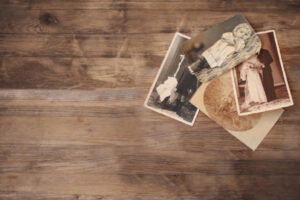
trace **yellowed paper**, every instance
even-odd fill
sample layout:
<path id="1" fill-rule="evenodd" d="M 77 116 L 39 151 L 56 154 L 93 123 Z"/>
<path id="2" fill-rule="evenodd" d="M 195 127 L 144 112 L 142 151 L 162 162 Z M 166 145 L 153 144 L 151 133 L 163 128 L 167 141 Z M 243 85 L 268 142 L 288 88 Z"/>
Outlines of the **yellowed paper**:
<path id="1" fill-rule="evenodd" d="M 247 146 L 253 150 L 255 150 L 274 125 L 281 115 L 284 110 L 282 109 L 246 116 L 239 116 L 237 112 L 236 106 L 231 75 L 230 71 L 225 73 L 217 78 L 209 82 L 203 83 L 198 89 L 190 101 L 194 105 L 201 111 L 234 136 L 242 142 Z"/>

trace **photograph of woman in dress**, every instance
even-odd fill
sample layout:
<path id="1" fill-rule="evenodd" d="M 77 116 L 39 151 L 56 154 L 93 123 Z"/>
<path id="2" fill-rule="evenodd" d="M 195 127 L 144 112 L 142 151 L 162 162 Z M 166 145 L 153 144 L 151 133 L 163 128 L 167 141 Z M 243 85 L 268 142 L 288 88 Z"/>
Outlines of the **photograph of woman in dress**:
<path id="1" fill-rule="evenodd" d="M 246 82 L 245 85 L 244 91 L 245 95 L 245 100 L 243 105 L 242 106 L 243 108 L 247 108 L 250 106 L 257 104 L 261 104 L 267 102 L 267 99 L 265 91 L 263 86 L 262 79 L 262 68 L 264 68 L 264 64 L 259 61 L 257 55 L 254 55 L 241 65 L 240 70 L 240 76 L 241 80 Z"/>
<path id="2" fill-rule="evenodd" d="M 233 82 L 235 90 L 234 90 L 237 108 L 239 115 L 247 115 L 281 108 L 293 105 L 293 102 L 288 84 L 284 70 L 277 43 L 276 36 L 274 31 L 267 31 L 265 32 L 257 33 L 262 43 L 262 47 L 259 53 L 254 55 L 239 65 L 235 67 L 232 71 Z"/>

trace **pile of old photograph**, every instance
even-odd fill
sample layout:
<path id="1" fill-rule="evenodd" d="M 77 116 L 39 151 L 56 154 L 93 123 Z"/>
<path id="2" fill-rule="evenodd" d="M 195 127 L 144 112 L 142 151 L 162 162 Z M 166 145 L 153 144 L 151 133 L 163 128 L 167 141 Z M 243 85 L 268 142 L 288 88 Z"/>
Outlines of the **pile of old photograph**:
<path id="1" fill-rule="evenodd" d="M 255 150 L 283 113 L 283 108 L 294 105 L 291 95 L 283 65 L 274 29 L 256 33 L 243 15 L 237 15 L 212 27 L 197 36 L 192 38 L 177 32 L 174 37 L 154 81 L 144 104 L 147 108 L 184 123 L 193 126 L 199 110 L 205 114 L 251 149 Z"/>

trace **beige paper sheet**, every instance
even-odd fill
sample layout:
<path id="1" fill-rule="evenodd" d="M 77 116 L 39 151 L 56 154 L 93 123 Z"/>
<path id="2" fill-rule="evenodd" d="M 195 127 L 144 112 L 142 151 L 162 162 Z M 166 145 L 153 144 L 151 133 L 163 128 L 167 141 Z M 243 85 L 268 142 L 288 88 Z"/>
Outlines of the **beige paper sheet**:
<path id="1" fill-rule="evenodd" d="M 281 115 L 284 110 L 282 109 L 246 116 L 239 116 L 237 112 L 236 107 L 232 82 L 231 71 L 229 71 L 215 79 L 209 82 L 202 84 L 192 98 L 190 102 L 197 107 L 201 111 L 246 145 L 253 150 L 255 150 L 269 132 Z"/>

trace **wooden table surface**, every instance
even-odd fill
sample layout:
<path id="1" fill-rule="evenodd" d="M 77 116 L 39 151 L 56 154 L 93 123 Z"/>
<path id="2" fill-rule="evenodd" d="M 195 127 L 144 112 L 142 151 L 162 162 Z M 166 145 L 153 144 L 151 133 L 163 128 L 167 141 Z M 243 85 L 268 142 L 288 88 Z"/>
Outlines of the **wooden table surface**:
<path id="1" fill-rule="evenodd" d="M 83 199 L 91 200 L 102 199 L 202 199 L 295 199 L 300 200 L 300 66 L 300 1 L 286 0 L 220 1 L 172 0 L 168 1 L 156 0 L 149 1 L 129 0 L 1 0 L 0 4 L 0 199 L 60 200 Z M 200 112 L 193 128 L 143 108 L 143 103 L 173 36 L 176 31 L 192 36 L 238 13 L 243 13 L 257 31 L 275 29 L 277 34 L 287 75 L 296 106 L 288 108 L 256 151 L 252 151 Z"/>

